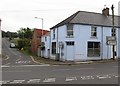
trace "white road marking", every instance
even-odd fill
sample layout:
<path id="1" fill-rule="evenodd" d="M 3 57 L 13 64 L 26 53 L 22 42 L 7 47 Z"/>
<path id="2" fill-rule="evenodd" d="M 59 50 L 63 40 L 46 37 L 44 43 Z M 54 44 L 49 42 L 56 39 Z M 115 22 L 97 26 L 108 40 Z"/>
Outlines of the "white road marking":
<path id="1" fill-rule="evenodd" d="M 30 63 L 32 61 L 18 61 L 20 60 L 16 61 L 15 63 L 19 64 L 20 63 Z"/>
<path id="2" fill-rule="evenodd" d="M 112 77 L 109 75 L 98 75 L 97 78 L 101 79 L 110 78 Z"/>
<path id="3" fill-rule="evenodd" d="M 70 81 L 77 80 L 77 78 L 75 77 L 66 77 L 66 80 L 64 81 Z"/>
<path id="4" fill-rule="evenodd" d="M 17 61 L 21 60 L 20 59 L 20 58 L 16 60 Z"/>
<path id="5" fill-rule="evenodd" d="M 26 80 L 12 80 L 14 81 L 9 83 L 11 84 L 15 84 L 22 83 Z"/>
<path id="6" fill-rule="evenodd" d="M 0 84 L 6 84 L 10 81 L 7 80 L 5 81 L 0 81 Z"/>
<path id="7" fill-rule="evenodd" d="M 84 80 L 94 79 L 94 77 L 92 76 L 82 76 L 81 79 Z"/>
<path id="8" fill-rule="evenodd" d="M 116 75 L 114 77 L 118 78 L 120 76 Z"/>
<path id="9" fill-rule="evenodd" d="M 43 82 L 55 82 L 56 78 L 45 78 L 47 79 L 43 80 Z"/>
<path id="10" fill-rule="evenodd" d="M 3 65 L 1 66 L 2 68 L 7 67 L 11 67 L 9 66 Z"/>
<path id="11" fill-rule="evenodd" d="M 39 83 L 41 79 L 29 79 L 31 80 L 27 81 L 27 83 Z"/>
<path id="12" fill-rule="evenodd" d="M 7 58 L 3 60 L 8 60 L 10 58 L 7 54 L 6 56 Z"/>

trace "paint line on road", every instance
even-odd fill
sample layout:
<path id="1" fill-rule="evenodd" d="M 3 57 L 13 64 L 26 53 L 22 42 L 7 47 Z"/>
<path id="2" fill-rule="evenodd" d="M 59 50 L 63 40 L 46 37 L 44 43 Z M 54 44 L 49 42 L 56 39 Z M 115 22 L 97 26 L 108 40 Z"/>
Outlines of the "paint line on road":
<path id="1" fill-rule="evenodd" d="M 94 79 L 94 77 L 92 76 L 81 76 L 81 79 L 84 80 Z"/>
<path id="2" fill-rule="evenodd" d="M 7 80 L 5 81 L 0 81 L 0 86 L 2 84 L 6 84 L 10 82 L 11 81 Z"/>
<path id="3" fill-rule="evenodd" d="M 97 78 L 101 79 L 110 78 L 112 77 L 109 75 L 98 75 Z"/>
<path id="4" fill-rule="evenodd" d="M 16 60 L 17 61 L 21 60 L 20 59 L 20 58 Z"/>
<path id="5" fill-rule="evenodd" d="M 11 84 L 17 84 L 22 83 L 26 80 L 13 80 L 13 81 L 9 83 Z"/>
<path id="6" fill-rule="evenodd" d="M 9 66 L 3 65 L 1 66 L 2 68 L 7 67 L 11 67 Z"/>
<path id="7" fill-rule="evenodd" d="M 17 61 L 14 63 L 20 64 L 21 63 L 25 64 L 26 63 L 30 63 L 32 61 Z"/>
<path id="8" fill-rule="evenodd" d="M 6 56 L 7 58 L 3 60 L 8 60 L 10 58 L 7 54 Z"/>
<path id="9" fill-rule="evenodd" d="M 43 80 L 43 82 L 55 82 L 56 78 L 45 78 L 47 79 Z"/>
<path id="10" fill-rule="evenodd" d="M 75 77 L 66 77 L 66 80 L 64 81 L 70 81 L 77 80 L 77 78 Z"/>
<path id="11" fill-rule="evenodd" d="M 27 83 L 39 83 L 41 79 L 29 79 L 31 80 L 27 81 Z"/>

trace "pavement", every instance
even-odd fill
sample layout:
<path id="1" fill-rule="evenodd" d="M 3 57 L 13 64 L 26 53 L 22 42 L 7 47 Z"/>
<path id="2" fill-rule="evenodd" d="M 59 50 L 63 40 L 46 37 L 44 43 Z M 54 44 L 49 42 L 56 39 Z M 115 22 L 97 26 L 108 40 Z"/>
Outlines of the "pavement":
<path id="1" fill-rule="evenodd" d="M 40 64 L 44 64 L 57 65 L 75 65 L 84 64 L 88 64 L 101 63 L 115 62 L 118 62 L 118 59 L 112 60 L 113 59 L 105 60 L 97 60 L 83 61 L 66 61 L 62 62 L 64 61 L 59 61 L 46 58 L 34 56 L 31 56 L 31 59 L 36 63 Z"/>

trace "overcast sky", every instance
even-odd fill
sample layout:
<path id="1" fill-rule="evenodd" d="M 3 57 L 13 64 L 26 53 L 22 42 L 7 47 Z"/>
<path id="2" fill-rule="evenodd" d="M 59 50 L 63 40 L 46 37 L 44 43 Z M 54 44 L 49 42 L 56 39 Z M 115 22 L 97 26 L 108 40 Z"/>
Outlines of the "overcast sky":
<path id="1" fill-rule="evenodd" d="M 42 28 L 42 24 L 41 19 L 35 19 L 34 17 L 44 18 L 43 19 L 43 21 L 44 29 L 49 30 L 49 28 L 50 28 L 60 22 L 74 13 L 78 11 L 85 11 L 101 13 L 101 12 L 105 5 L 110 8 L 113 3 L 115 8 L 115 13 L 117 16 L 118 12 L 118 4 L 119 0 L 0 0 L 0 17 L 2 20 L 2 30 L 6 31 L 10 31 L 14 32 L 18 30 L 19 30 L 20 27 L 38 28 Z M 111 13 L 111 8 L 110 10 L 110 15 Z"/>

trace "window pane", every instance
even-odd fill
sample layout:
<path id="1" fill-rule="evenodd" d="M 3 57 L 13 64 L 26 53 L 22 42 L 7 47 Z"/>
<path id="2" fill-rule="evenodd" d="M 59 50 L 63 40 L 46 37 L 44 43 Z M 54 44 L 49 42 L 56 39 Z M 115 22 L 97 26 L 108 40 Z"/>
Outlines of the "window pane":
<path id="1" fill-rule="evenodd" d="M 67 44 L 65 45 L 69 46 L 73 46 L 74 45 L 74 41 L 70 41 L 65 43 Z"/>
<path id="2" fill-rule="evenodd" d="M 97 27 L 92 27 L 91 30 L 91 36 L 97 36 Z"/>
<path id="3" fill-rule="evenodd" d="M 94 44 L 94 48 L 99 48 L 100 47 L 100 43 L 99 42 L 95 42 Z"/>
<path id="4" fill-rule="evenodd" d="M 93 48 L 93 42 L 88 42 L 88 48 Z"/>
<path id="5" fill-rule="evenodd" d="M 93 49 L 88 49 L 88 55 L 89 57 L 93 57 L 94 56 L 93 51 L 94 53 Z"/>
<path id="6" fill-rule="evenodd" d="M 94 55 L 95 57 L 100 56 L 100 49 L 94 49 Z"/>
<path id="7" fill-rule="evenodd" d="M 73 24 L 67 24 L 67 36 L 73 36 Z"/>

